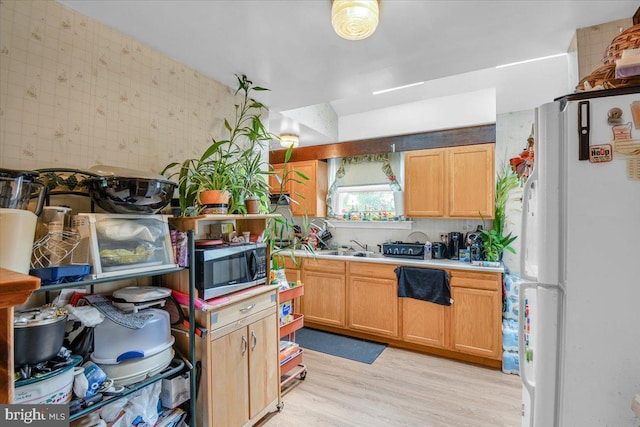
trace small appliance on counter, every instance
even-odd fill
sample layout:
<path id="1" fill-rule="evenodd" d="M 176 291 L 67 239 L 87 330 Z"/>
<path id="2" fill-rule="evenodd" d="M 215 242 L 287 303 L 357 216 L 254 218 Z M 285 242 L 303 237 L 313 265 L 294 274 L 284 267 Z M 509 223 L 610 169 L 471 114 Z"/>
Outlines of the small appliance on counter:
<path id="1" fill-rule="evenodd" d="M 384 256 L 389 257 L 403 258 L 420 259 L 425 259 L 425 245 L 421 243 L 409 243 L 398 241 L 394 242 L 382 244 L 382 252 Z"/>
<path id="2" fill-rule="evenodd" d="M 448 251 L 449 259 L 455 260 L 459 260 L 459 250 L 466 247 L 463 233 L 457 232 L 449 232 L 448 235 L 449 242 L 448 245 Z"/>
<path id="3" fill-rule="evenodd" d="M 446 244 L 442 242 L 436 242 L 432 243 L 432 250 L 433 258 L 436 259 L 444 259 L 448 258 L 448 253 Z"/>

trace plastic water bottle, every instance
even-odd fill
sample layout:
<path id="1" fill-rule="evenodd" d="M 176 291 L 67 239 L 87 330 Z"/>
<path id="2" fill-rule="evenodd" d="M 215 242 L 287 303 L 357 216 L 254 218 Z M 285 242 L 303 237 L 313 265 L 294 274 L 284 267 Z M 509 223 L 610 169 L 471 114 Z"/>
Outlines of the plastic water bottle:
<path id="1" fill-rule="evenodd" d="M 432 246 L 431 242 L 427 241 L 425 243 L 424 259 L 428 259 L 426 260 L 432 259 Z"/>

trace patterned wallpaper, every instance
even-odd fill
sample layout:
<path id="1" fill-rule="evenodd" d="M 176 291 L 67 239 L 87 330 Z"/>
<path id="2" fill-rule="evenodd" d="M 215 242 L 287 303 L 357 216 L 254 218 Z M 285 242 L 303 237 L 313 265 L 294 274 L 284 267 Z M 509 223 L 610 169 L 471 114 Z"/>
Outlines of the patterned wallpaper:
<path id="1" fill-rule="evenodd" d="M 624 30 L 632 26 L 633 22 L 631 18 L 628 18 L 579 29 L 576 32 L 577 40 L 579 73 L 580 79 L 588 75 L 603 64 L 602 60 L 612 40 Z"/>
<path id="2" fill-rule="evenodd" d="M 213 137 L 222 137 L 224 117 L 233 117 L 233 90 L 121 33 L 50 0 L 0 0 L 0 167 L 19 169 L 62 167 L 85 169 L 96 164 L 111 165 L 158 172 L 168 163 L 199 155 Z"/>

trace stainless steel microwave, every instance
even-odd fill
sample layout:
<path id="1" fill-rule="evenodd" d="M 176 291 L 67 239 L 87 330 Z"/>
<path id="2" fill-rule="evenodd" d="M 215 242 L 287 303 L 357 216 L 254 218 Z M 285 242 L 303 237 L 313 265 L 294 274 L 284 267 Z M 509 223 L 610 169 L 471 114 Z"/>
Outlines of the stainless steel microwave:
<path id="1" fill-rule="evenodd" d="M 266 245 L 263 243 L 215 246 L 209 248 L 195 249 L 195 268 L 196 288 L 201 299 L 209 299 L 266 283 L 267 272 Z"/>

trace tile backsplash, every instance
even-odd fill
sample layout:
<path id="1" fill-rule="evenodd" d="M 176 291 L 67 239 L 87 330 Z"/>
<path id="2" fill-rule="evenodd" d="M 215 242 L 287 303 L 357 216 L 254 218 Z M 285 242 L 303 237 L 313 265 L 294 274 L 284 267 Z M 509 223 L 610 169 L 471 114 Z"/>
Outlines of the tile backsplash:
<path id="1" fill-rule="evenodd" d="M 29 1 L 1 0 L 0 9 L 0 167 L 19 169 L 63 167 L 84 169 L 97 164 L 114 165 L 159 173 L 167 163 L 199 155 L 214 137 L 222 137 L 224 130 L 224 118 L 234 115 L 233 90 L 119 32 L 53 1 Z"/>

